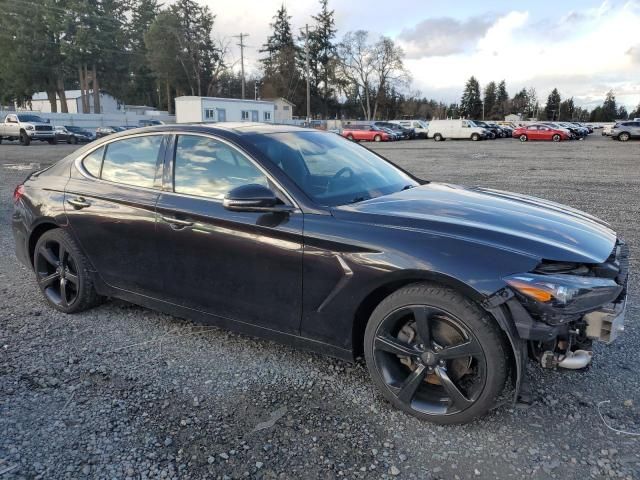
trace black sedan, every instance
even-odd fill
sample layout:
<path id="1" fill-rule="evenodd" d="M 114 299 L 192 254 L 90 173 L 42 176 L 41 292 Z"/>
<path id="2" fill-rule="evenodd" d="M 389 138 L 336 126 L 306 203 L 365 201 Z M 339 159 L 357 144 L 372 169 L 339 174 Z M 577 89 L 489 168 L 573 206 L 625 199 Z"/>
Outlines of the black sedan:
<path id="1" fill-rule="evenodd" d="M 582 368 L 590 362 L 592 340 L 613 341 L 623 327 L 629 249 L 605 223 L 585 213 L 543 200 L 506 192 L 436 183 L 416 178 L 366 148 L 332 134 L 293 127 L 249 124 L 154 126 L 115 134 L 88 145 L 47 169 L 32 174 L 14 193 L 13 229 L 18 258 L 31 269 L 49 305 L 69 314 L 90 308 L 106 297 L 115 297 L 169 313 L 296 345 L 345 359 L 363 355 L 374 383 L 391 403 L 416 417 L 439 423 L 464 423 L 490 410 L 508 383 L 519 393 L 528 352 L 545 367 Z"/>
<path id="2" fill-rule="evenodd" d="M 90 142 L 94 139 L 94 135 L 89 131 L 77 126 L 56 126 L 54 129 L 57 142 L 63 141 L 70 144 L 74 144 Z"/>

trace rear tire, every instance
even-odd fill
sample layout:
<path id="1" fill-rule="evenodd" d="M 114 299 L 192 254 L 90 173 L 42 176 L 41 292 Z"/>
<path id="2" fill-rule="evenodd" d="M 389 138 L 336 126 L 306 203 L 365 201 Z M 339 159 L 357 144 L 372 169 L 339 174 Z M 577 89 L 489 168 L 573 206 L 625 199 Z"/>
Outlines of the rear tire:
<path id="1" fill-rule="evenodd" d="M 618 135 L 618 140 L 624 142 L 628 141 L 630 138 L 630 137 L 629 133 L 625 132 L 622 132 L 622 133 Z"/>
<path id="2" fill-rule="evenodd" d="M 346 138 L 351 141 L 354 141 L 354 139 L 353 135 L 349 134 Z"/>
<path id="3" fill-rule="evenodd" d="M 388 401 L 401 410 L 420 419 L 441 424 L 458 424 L 468 422 L 484 414 L 494 406 L 505 385 L 507 377 L 509 356 L 504 335 L 494 320 L 476 304 L 453 289 L 429 283 L 419 283 L 404 287 L 387 297 L 373 312 L 366 327 L 364 349 L 367 366 L 373 381 Z"/>
<path id="4" fill-rule="evenodd" d="M 433 138 L 434 138 L 434 141 L 438 142 L 443 140 L 443 138 L 441 134 L 437 133 L 438 134 L 435 134 Z"/>
<path id="5" fill-rule="evenodd" d="M 519 136 L 519 140 L 522 142 L 524 142 L 528 141 L 528 139 L 527 135 L 523 134 Z"/>
<path id="6" fill-rule="evenodd" d="M 480 140 L 480 136 L 476 133 L 474 133 L 473 135 L 472 133 L 471 139 L 472 141 L 476 141 Z"/>
<path id="7" fill-rule="evenodd" d="M 55 309 L 68 314 L 80 312 L 88 309 L 101 303 L 102 299 L 96 292 L 88 260 L 80 250 L 71 236 L 61 229 L 57 228 L 46 232 L 39 238 L 34 251 L 33 265 L 39 287 L 48 303 Z"/>
<path id="8" fill-rule="evenodd" d="M 381 139 L 380 135 L 375 135 L 374 138 L 374 142 L 380 142 L 381 140 Z"/>

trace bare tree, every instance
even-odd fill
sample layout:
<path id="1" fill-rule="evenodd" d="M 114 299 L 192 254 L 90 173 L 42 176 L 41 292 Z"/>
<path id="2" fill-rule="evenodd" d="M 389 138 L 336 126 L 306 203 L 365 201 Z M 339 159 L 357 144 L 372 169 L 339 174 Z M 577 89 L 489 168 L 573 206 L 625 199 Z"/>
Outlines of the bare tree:
<path id="1" fill-rule="evenodd" d="M 338 74 L 341 78 L 342 88 L 346 95 L 354 95 L 361 106 L 365 119 L 370 120 L 376 117 L 379 104 L 383 101 L 388 90 L 406 85 L 409 80 L 409 76 L 403 64 L 404 53 L 400 47 L 396 46 L 392 40 L 386 37 L 380 37 L 376 43 L 370 43 L 368 31 L 359 30 L 354 32 L 348 32 L 338 46 Z"/>

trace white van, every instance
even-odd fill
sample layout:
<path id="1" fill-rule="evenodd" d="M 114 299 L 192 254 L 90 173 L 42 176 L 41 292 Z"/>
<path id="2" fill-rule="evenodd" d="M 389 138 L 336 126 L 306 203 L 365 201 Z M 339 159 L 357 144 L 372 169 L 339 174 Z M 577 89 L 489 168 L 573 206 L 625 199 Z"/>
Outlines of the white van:
<path id="1" fill-rule="evenodd" d="M 471 120 L 458 119 L 456 120 L 433 120 L 429 122 L 428 138 L 432 138 L 436 141 L 448 139 L 470 139 L 476 141 L 486 138 L 486 130 L 478 126 Z"/>
<path id="2" fill-rule="evenodd" d="M 428 123 L 421 120 L 390 120 L 389 123 L 394 123 L 406 128 L 413 128 L 415 131 L 417 137 L 422 138 L 427 138 L 428 130 Z"/>

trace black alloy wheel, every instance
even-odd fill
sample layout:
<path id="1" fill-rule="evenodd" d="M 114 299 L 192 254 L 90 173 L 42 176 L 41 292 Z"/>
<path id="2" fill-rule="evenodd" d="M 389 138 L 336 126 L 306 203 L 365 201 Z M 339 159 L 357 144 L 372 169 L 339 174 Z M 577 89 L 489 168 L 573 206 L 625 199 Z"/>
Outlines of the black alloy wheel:
<path id="1" fill-rule="evenodd" d="M 49 304 L 58 310 L 67 313 L 79 312 L 97 304 L 101 299 L 96 293 L 86 259 L 68 234 L 59 229 L 54 229 L 44 233 L 37 242 L 34 253 L 34 269 L 39 286 Z"/>
<path id="2" fill-rule="evenodd" d="M 506 356 L 502 335 L 495 323 L 480 311 L 478 307 L 454 291 L 443 287 L 422 284 L 403 288 L 385 299 L 373 314 L 365 334 L 365 355 L 368 367 L 373 379 L 388 400 L 402 410 L 421 419 L 444 424 L 463 423 L 485 413 L 494 405 L 496 396 L 502 391 L 506 378 Z"/>
<path id="3" fill-rule="evenodd" d="M 54 240 L 50 240 L 41 244 L 36 252 L 35 261 L 35 268 L 39 284 L 48 300 L 55 305 L 63 308 L 67 308 L 72 305 L 78 300 L 79 286 L 78 269 L 75 261 L 64 245 Z"/>

